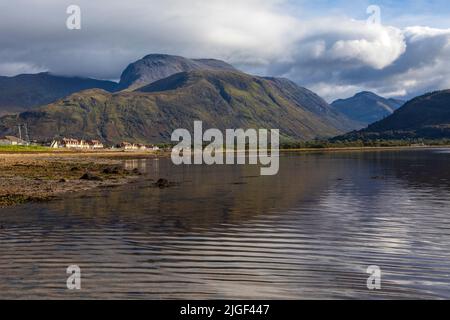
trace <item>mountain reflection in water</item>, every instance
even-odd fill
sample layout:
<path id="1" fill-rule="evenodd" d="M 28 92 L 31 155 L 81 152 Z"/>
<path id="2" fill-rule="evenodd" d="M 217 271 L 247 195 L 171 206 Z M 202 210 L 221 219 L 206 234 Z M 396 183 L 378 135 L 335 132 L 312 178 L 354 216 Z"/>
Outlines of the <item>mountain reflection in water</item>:
<path id="1" fill-rule="evenodd" d="M 51 202 L 31 204 L 0 210 L 0 298 L 136 298 L 241 299 L 364 298 L 450 298 L 450 173 L 449 154 L 442 150 L 418 150 L 418 151 L 305 154 L 288 153 L 281 156 L 278 176 L 259 176 L 259 168 L 254 166 L 173 166 L 169 159 L 146 159 L 127 161 L 124 166 L 140 169 L 144 174 L 139 182 L 115 188 L 106 188 L 68 196 Z M 82 268 L 82 290 L 73 292 L 66 289 L 66 267 L 75 264 Z M 382 291 L 368 291 L 366 268 L 376 264 L 382 268 Z M 153 181 L 160 178 L 180 183 L 176 187 L 165 189 L 153 188 Z"/>

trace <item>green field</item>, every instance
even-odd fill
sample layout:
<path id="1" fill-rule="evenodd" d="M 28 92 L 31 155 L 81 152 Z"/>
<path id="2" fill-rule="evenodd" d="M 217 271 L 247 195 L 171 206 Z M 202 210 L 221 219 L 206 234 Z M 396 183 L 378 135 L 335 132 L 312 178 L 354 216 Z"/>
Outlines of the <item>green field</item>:
<path id="1" fill-rule="evenodd" d="M 51 148 L 40 146 L 16 146 L 8 145 L 6 146 L 0 146 L 0 152 L 30 152 L 49 151 L 50 149 Z"/>

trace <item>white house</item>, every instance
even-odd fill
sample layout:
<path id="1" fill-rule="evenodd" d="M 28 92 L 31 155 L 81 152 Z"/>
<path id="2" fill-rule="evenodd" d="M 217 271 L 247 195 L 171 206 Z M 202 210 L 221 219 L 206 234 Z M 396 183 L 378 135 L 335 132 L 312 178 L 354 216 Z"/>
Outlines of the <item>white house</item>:
<path id="1" fill-rule="evenodd" d="M 139 145 L 127 142 L 122 142 L 120 146 L 121 146 L 122 149 L 127 150 L 138 150 L 140 149 Z"/>
<path id="2" fill-rule="evenodd" d="M 126 142 L 122 142 L 120 146 L 120 147 L 125 150 L 129 150 L 138 151 L 136 150 L 143 151 L 157 151 L 160 149 L 156 146 L 150 145 L 137 144 Z"/>
<path id="3" fill-rule="evenodd" d="M 91 149 L 104 149 L 104 145 L 98 140 L 90 140 L 92 141 L 88 141 L 88 143 Z"/>
<path id="4" fill-rule="evenodd" d="M 68 138 L 64 138 L 61 140 L 54 140 L 51 145 L 51 148 L 61 148 L 82 149 L 102 149 L 105 147 L 104 146 L 100 141 L 96 140 L 87 141 L 83 140 L 74 139 Z"/>

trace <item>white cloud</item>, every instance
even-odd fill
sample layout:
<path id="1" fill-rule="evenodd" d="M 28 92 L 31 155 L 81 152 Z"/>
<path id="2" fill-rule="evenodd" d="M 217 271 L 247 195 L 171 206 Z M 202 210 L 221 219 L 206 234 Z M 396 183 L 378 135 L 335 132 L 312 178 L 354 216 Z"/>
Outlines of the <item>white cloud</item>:
<path id="1" fill-rule="evenodd" d="M 309 87 L 330 101 L 337 98 L 351 95 L 362 90 L 370 90 L 389 97 L 402 97 L 406 99 L 428 91 L 449 88 L 450 68 L 449 60 L 450 54 L 450 29 L 435 29 L 417 26 L 400 29 L 388 26 L 380 26 L 373 28 L 365 27 L 363 22 L 350 20 L 337 24 L 330 24 L 318 23 L 319 27 L 311 26 L 307 37 L 300 39 L 297 45 L 297 55 L 288 63 L 277 64 L 275 60 L 268 69 L 270 73 L 281 74 Z M 324 27 L 324 25 L 333 25 L 333 27 Z"/>
<path id="2" fill-rule="evenodd" d="M 306 42 L 310 39 L 321 39 L 324 43 L 328 50 L 322 50 L 321 55 L 315 58 L 324 59 L 330 61 L 339 61 L 365 64 L 376 69 L 381 69 L 389 65 L 399 57 L 404 52 L 406 48 L 403 35 L 400 30 L 392 27 L 387 27 L 380 25 L 372 25 L 368 26 L 365 21 L 347 20 L 343 17 L 338 19 L 317 19 L 310 22 L 307 26 L 309 31 L 301 41 L 300 45 Z"/>
<path id="3" fill-rule="evenodd" d="M 30 73 L 36 73 L 48 71 L 45 69 L 29 63 L 17 62 L 12 62 L 10 63 L 0 63 L 0 75 L 7 76 L 14 76 L 19 74 Z"/>
<path id="4" fill-rule="evenodd" d="M 286 76 L 302 85 L 312 88 L 329 100 L 353 94 L 359 90 L 372 90 L 381 94 L 411 96 L 429 90 L 449 87 L 450 72 L 449 59 L 450 29 L 439 29 L 415 26 L 402 29 L 390 26 L 367 26 L 365 21 L 358 21 L 343 16 L 299 18 L 296 11 L 290 10 L 288 1 L 278 0 L 163 0 L 98 1 L 82 0 L 77 1 L 82 11 L 82 27 L 81 31 L 67 30 L 65 26 L 66 8 L 73 2 L 68 0 L 15 1 L 1 4 L 2 16 L 0 24 L 0 75 L 48 70 L 58 74 L 117 79 L 127 64 L 149 53 L 165 53 L 182 55 L 195 58 L 210 57 L 223 59 L 247 71 L 265 75 Z"/>

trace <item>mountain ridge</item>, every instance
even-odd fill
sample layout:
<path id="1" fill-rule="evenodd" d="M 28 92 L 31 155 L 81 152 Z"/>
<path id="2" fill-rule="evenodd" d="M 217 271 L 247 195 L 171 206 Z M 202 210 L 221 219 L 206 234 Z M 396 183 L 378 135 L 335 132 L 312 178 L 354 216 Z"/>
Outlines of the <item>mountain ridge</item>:
<path id="1" fill-rule="evenodd" d="M 128 65 L 121 75 L 117 90 L 130 90 L 132 91 L 144 86 L 178 73 L 199 70 L 237 70 L 232 66 L 224 61 L 213 59 L 189 59 L 184 57 L 164 54 L 150 54 Z"/>
<path id="2" fill-rule="evenodd" d="M 80 91 L 96 88 L 112 92 L 123 90 L 132 90 L 169 76 L 179 72 L 205 69 L 228 70 L 236 70 L 234 67 L 221 60 L 213 59 L 189 59 L 182 57 L 163 54 L 149 54 L 129 65 L 122 73 L 120 82 L 116 82 L 91 78 L 63 76 L 56 75 L 48 72 L 43 72 L 35 74 L 20 74 L 12 77 L 0 76 L 0 116 L 8 114 L 14 114 L 30 110 L 37 107 L 55 102 L 59 99 Z M 146 67 L 145 63 L 150 63 L 150 67 Z"/>
<path id="3" fill-rule="evenodd" d="M 434 139 L 450 138 L 450 89 L 448 90 L 435 91 L 415 98 L 407 102 L 390 116 L 373 124 L 362 130 L 349 133 L 339 138 L 352 140 L 359 139 L 419 139 L 423 138 Z"/>
<path id="4" fill-rule="evenodd" d="M 35 74 L 23 74 L 12 77 L 8 77 L 0 76 L 0 112 L 7 113 L 16 113 L 26 111 L 36 107 L 50 103 L 76 92 L 92 88 L 98 88 L 105 89 L 109 91 L 114 91 L 117 84 L 114 82 L 94 79 L 90 78 L 58 76 L 47 72 Z"/>
<path id="5" fill-rule="evenodd" d="M 280 129 L 282 137 L 289 139 L 306 140 L 329 137 L 344 133 L 326 119 L 311 111 L 315 106 L 306 103 L 306 107 L 284 91 L 276 81 L 246 74 L 239 71 L 209 70 L 198 70 L 176 74 L 134 91 L 123 91 L 112 93 L 103 90 L 95 89 L 79 92 L 46 106 L 14 116 L 0 118 L 0 134 L 11 134 L 18 123 L 27 123 L 33 139 L 45 141 L 64 136 L 87 139 L 98 139 L 110 144 L 120 143 L 124 140 L 132 142 L 151 143 L 170 142 L 170 136 L 174 129 L 182 128 L 191 129 L 195 120 L 203 120 L 205 128 L 217 128 L 223 130 L 230 128 L 257 128 Z M 295 95 L 300 96 L 303 92 L 302 87 L 295 87 Z M 319 105 L 323 102 L 320 97 L 311 95 L 319 100 L 314 102 Z"/>
<path id="6" fill-rule="evenodd" d="M 404 104 L 404 101 L 396 99 L 382 97 L 370 91 L 362 91 L 347 99 L 339 99 L 331 103 L 332 108 L 343 114 L 350 119 L 360 124 L 360 127 L 355 129 L 361 129 L 392 114 L 396 110 Z"/>

